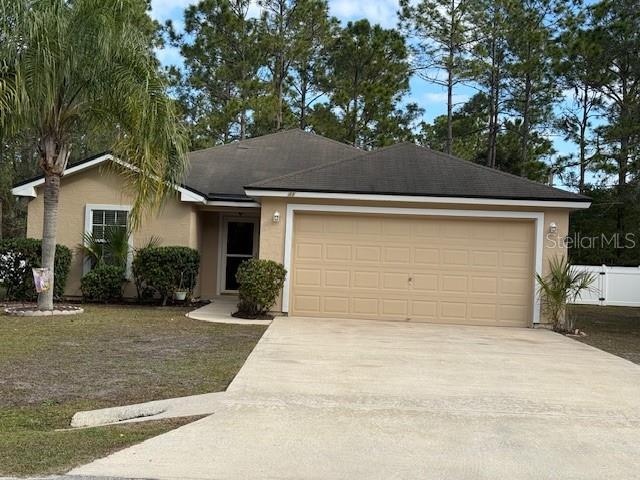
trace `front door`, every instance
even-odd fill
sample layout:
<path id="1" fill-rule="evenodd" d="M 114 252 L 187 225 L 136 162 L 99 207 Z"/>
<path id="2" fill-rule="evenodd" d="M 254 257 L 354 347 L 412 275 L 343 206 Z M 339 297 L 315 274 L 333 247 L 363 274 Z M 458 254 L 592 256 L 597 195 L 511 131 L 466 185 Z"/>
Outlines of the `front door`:
<path id="1" fill-rule="evenodd" d="M 238 284 L 235 277 L 239 265 L 244 261 L 255 256 L 257 252 L 258 223 L 256 219 L 224 218 L 223 261 L 223 292 L 232 292 L 238 290 Z"/>

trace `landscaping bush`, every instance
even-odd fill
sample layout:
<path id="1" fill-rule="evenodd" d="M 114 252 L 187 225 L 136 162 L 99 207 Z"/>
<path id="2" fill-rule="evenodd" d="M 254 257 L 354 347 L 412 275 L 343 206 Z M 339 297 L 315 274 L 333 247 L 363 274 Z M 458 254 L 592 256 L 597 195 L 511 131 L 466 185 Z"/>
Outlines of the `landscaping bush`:
<path id="1" fill-rule="evenodd" d="M 237 316 L 248 318 L 255 318 L 267 315 L 269 311 L 275 303 L 286 278 L 286 271 L 283 265 L 271 260 L 264 260 L 252 258 L 240 264 L 236 274 L 236 279 L 239 284 L 239 299 Z"/>
<path id="2" fill-rule="evenodd" d="M 175 246 L 153 247 L 144 247 L 137 251 L 132 264 L 135 283 L 138 290 L 139 299 L 150 292 L 160 297 L 164 306 L 179 288 L 187 291 L 189 298 L 192 294 L 199 269 L 200 256 L 197 251 L 187 247 Z"/>
<path id="3" fill-rule="evenodd" d="M 7 300 L 20 301 L 33 301 L 37 299 L 37 294 L 34 286 L 32 268 L 41 267 L 41 240 L 33 239 L 7 239 L 0 242 L 0 280 L 5 290 L 5 296 Z M 57 300 L 63 296 L 71 261 L 71 251 L 63 245 L 56 245 L 56 249 L 54 269 L 54 296 Z"/>
<path id="4" fill-rule="evenodd" d="M 106 303 L 121 300 L 123 291 L 123 287 L 127 280 L 125 278 L 125 271 L 122 267 L 107 265 L 99 265 L 82 277 L 81 282 L 81 290 L 85 301 Z"/>

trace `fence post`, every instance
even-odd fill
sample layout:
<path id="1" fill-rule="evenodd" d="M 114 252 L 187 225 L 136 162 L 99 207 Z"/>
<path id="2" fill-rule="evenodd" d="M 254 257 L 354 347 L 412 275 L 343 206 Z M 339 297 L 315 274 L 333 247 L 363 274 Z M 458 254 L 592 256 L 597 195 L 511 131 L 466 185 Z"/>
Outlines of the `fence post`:
<path id="1" fill-rule="evenodd" d="M 607 267 L 604 263 L 601 267 L 601 271 L 599 275 L 600 277 L 600 290 L 599 305 L 606 306 L 606 301 L 608 286 L 608 282 Z"/>

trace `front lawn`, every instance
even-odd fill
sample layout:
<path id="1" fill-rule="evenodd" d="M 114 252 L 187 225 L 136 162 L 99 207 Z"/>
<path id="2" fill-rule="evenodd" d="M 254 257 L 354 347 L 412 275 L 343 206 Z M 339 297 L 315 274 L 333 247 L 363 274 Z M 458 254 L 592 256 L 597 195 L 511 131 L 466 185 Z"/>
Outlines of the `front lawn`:
<path id="1" fill-rule="evenodd" d="M 61 473 L 73 467 L 181 425 L 191 419 L 177 419 L 68 431 L 55 431 L 69 426 L 71 416 L 78 411 L 223 390 L 227 387 L 264 331 L 266 327 L 213 324 L 184 318 L 187 309 L 126 306 L 88 306 L 81 316 L 32 318 L 0 316 L 0 475 L 23 475 Z"/>
<path id="2" fill-rule="evenodd" d="M 575 305 L 571 307 L 577 315 L 576 322 L 576 327 L 588 334 L 586 337 L 576 337 L 578 340 L 636 363 L 640 365 L 640 308 L 584 305 Z"/>

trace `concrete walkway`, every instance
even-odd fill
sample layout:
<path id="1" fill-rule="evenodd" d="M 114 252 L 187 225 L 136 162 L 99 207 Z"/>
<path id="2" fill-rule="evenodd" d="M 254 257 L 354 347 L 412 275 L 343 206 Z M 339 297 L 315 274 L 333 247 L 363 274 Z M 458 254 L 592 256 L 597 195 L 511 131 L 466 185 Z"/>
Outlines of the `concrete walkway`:
<path id="1" fill-rule="evenodd" d="M 198 320 L 216 323 L 236 324 L 245 325 L 270 325 L 273 320 L 256 320 L 236 318 L 231 315 L 236 311 L 238 300 L 237 296 L 229 295 L 221 295 L 216 297 L 208 304 L 202 307 L 192 311 L 186 314 L 187 317 Z"/>
<path id="2" fill-rule="evenodd" d="M 640 468 L 640 366 L 548 331 L 359 321 L 277 318 L 228 389 L 215 414 L 70 472 L 74 474 L 170 479 L 393 479 L 568 479 L 638 479 Z"/>

